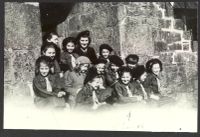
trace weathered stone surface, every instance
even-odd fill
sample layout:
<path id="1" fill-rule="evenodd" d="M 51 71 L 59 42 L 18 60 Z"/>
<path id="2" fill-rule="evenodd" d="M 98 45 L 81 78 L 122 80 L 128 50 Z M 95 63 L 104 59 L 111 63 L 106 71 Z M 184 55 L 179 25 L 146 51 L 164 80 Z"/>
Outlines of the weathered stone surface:
<path id="1" fill-rule="evenodd" d="M 183 38 L 186 40 L 191 40 L 191 32 L 189 31 L 183 31 Z"/>
<path id="2" fill-rule="evenodd" d="M 162 53 L 161 51 L 159 58 L 164 64 L 172 64 L 173 60 L 173 53 L 171 52 L 164 52 Z"/>
<path id="3" fill-rule="evenodd" d="M 169 50 L 173 50 L 171 51 L 178 50 L 182 50 L 182 45 L 178 43 L 172 43 L 174 44 L 169 44 L 168 46 Z"/>
<path id="4" fill-rule="evenodd" d="M 41 29 L 40 20 L 39 7 L 36 7 L 32 5 L 27 5 L 19 3 L 5 3 L 5 47 L 10 47 L 14 49 L 19 49 L 23 48 L 24 49 L 31 49 L 36 48 L 41 46 L 41 42 L 37 40 L 40 39 L 41 39 Z"/>
<path id="5" fill-rule="evenodd" d="M 193 41 L 192 46 L 192 50 L 193 52 L 197 52 L 198 50 L 198 41 Z"/>
<path id="6" fill-rule="evenodd" d="M 173 8 L 170 4 L 169 2 L 165 2 L 165 8 L 164 6 L 165 12 L 165 16 L 168 17 L 173 17 L 174 15 Z"/>
<path id="7" fill-rule="evenodd" d="M 159 19 L 159 28 L 170 28 L 171 24 L 171 20 L 169 20 Z"/>
<path id="8" fill-rule="evenodd" d="M 69 27 L 70 25 L 69 30 L 71 31 L 75 30 L 79 30 L 81 26 L 79 18 L 79 16 L 73 16 L 73 17 L 69 19 Z"/>
<path id="9" fill-rule="evenodd" d="M 34 53 L 33 51 L 28 51 L 24 50 L 26 51 L 16 51 L 12 52 L 14 53 L 12 57 L 13 59 L 13 67 L 12 65 L 14 72 L 14 79 L 13 77 L 14 82 L 23 82 L 32 81 L 34 73 L 35 67 L 35 62 L 37 58 Z"/>
<path id="10" fill-rule="evenodd" d="M 5 88 L 4 92 L 10 92 L 11 89 L 13 93 L 14 92 L 18 92 L 18 94 L 22 94 L 21 90 L 16 90 L 16 87 L 19 86 L 22 83 L 26 84 L 27 81 L 32 81 L 33 79 L 35 67 L 35 62 L 36 58 L 40 55 L 40 49 L 42 42 L 42 36 L 40 20 L 40 14 L 39 7 L 34 6 L 32 5 L 14 2 L 10 3 L 9 2 L 5 3 L 5 36 L 4 59 L 4 82 L 6 82 Z M 5 93 L 5 96 L 11 94 L 9 93 Z"/>
<path id="11" fill-rule="evenodd" d="M 183 30 L 184 30 L 184 25 L 183 20 L 179 19 L 175 19 L 174 22 L 174 29 Z"/>
<path id="12" fill-rule="evenodd" d="M 183 44 L 183 49 L 184 51 L 188 51 L 190 49 L 189 45 L 190 46 L 188 42 L 187 44 Z"/>
<path id="13" fill-rule="evenodd" d="M 167 44 L 165 42 L 159 41 L 158 42 L 154 42 L 154 45 L 155 49 L 154 47 L 155 51 L 156 52 L 160 52 L 167 51 Z"/>

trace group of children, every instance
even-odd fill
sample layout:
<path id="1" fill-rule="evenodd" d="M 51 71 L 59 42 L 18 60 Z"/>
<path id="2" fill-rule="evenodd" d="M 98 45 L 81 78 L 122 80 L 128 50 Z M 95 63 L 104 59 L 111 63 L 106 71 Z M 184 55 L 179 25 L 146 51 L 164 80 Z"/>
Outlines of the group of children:
<path id="1" fill-rule="evenodd" d="M 161 94 L 160 87 L 160 80 L 159 76 L 162 69 L 162 62 L 158 59 L 151 59 L 144 65 L 138 65 L 139 58 L 137 55 L 133 54 L 128 55 L 125 59 L 125 63 L 119 56 L 113 54 L 113 49 L 107 44 L 100 45 L 99 50 L 99 57 L 97 57 L 94 49 L 90 46 L 91 40 L 89 32 L 87 31 L 80 32 L 76 38 L 70 37 L 64 39 L 62 43 L 62 52 L 58 45 L 58 35 L 52 32 L 45 36 L 43 40 L 43 44 L 41 48 L 41 56 L 36 61 L 35 76 L 33 82 L 33 88 L 36 96 L 34 100 L 37 107 L 51 107 L 62 108 L 67 106 L 71 108 L 82 107 L 96 110 L 104 106 L 112 106 L 116 104 L 145 102 L 146 104 L 154 102 L 158 102 L 167 98 Z"/>

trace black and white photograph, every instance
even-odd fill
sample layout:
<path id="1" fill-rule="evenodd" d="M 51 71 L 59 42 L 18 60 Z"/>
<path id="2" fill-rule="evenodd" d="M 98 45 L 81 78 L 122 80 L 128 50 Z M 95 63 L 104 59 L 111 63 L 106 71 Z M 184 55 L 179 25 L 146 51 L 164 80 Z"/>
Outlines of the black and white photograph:
<path id="1" fill-rule="evenodd" d="M 4 94 L 3 129 L 59 130 L 116 131 L 174 132 L 183 132 L 198 133 L 198 22 L 198 1 L 168 2 L 96 2 L 4 2 Z"/>

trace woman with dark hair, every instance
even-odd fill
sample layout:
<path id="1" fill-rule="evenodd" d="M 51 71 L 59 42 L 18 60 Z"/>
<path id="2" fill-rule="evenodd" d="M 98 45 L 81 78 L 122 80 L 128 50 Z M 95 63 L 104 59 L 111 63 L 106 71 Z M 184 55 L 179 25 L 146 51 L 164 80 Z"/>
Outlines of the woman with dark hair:
<path id="1" fill-rule="evenodd" d="M 151 101 L 159 103 L 157 104 L 159 105 L 163 105 L 171 103 L 174 103 L 175 100 L 172 98 L 167 96 L 163 96 L 163 94 L 161 90 L 160 79 L 161 81 L 160 77 L 160 74 L 163 69 L 162 66 L 162 62 L 158 59 L 154 58 L 156 59 L 151 59 L 146 63 L 146 67 L 148 74 L 146 79 L 144 83 L 144 86 L 147 93 Z"/>
<path id="2" fill-rule="evenodd" d="M 89 46 L 91 42 L 90 33 L 87 29 L 86 31 L 83 31 L 79 33 L 76 39 L 77 47 L 75 50 L 75 54 L 76 53 L 80 56 L 85 56 L 89 58 L 91 61 L 93 65 L 97 59 L 97 58 L 94 48 L 93 48 Z"/>
<path id="3" fill-rule="evenodd" d="M 160 85 L 160 73 L 162 70 L 162 62 L 158 59 L 150 59 L 148 62 L 147 60 L 146 67 L 148 74 L 144 84 L 145 84 L 146 89 L 151 99 L 152 98 L 158 100 L 159 100 L 160 96 L 161 96 Z"/>
<path id="4" fill-rule="evenodd" d="M 65 71 L 64 72 L 68 70 L 68 68 L 71 72 L 76 66 L 76 58 L 78 58 L 78 54 L 74 53 L 75 47 L 75 38 L 71 37 L 67 37 L 69 38 L 65 38 L 62 43 L 62 48 L 63 52 L 61 54 L 61 62 L 60 67 L 61 65 L 61 70 Z"/>

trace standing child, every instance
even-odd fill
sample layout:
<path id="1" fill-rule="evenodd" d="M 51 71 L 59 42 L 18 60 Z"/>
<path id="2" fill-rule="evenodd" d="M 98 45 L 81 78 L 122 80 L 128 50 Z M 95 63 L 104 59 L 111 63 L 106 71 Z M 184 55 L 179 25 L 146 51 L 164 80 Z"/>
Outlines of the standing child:
<path id="1" fill-rule="evenodd" d="M 57 74 L 53 74 L 51 71 L 51 58 L 46 56 L 40 56 L 36 61 L 35 78 L 34 76 L 33 83 L 33 89 L 35 93 L 36 97 L 34 101 L 37 106 L 42 107 L 50 106 L 57 107 L 65 107 L 65 101 L 64 97 L 66 97 L 66 92 L 61 88 L 63 87 L 59 84 L 60 82 L 60 78 Z"/>
<path id="2" fill-rule="evenodd" d="M 77 58 L 77 64 L 75 68 L 73 69 L 75 70 L 69 71 L 71 70 L 66 71 L 64 75 L 65 82 L 65 86 L 66 92 L 67 90 L 70 94 L 69 96 L 70 106 L 73 108 L 75 106 L 75 102 L 76 96 L 78 93 L 79 89 L 81 89 L 83 87 L 85 78 L 86 76 L 86 74 L 90 66 L 91 62 L 88 57 L 83 56 L 81 56 Z"/>
<path id="3" fill-rule="evenodd" d="M 61 66 L 64 66 L 62 67 L 61 67 L 64 72 L 68 69 L 71 70 L 73 70 L 75 68 L 76 64 L 76 59 L 78 56 L 78 54 L 74 53 L 75 45 L 75 38 L 71 37 L 67 37 L 69 38 L 65 38 L 62 43 L 63 49 L 62 47 L 63 51 L 61 55 Z"/>
<path id="4" fill-rule="evenodd" d="M 119 103 L 130 103 L 140 101 L 142 100 L 142 97 L 139 95 L 135 94 L 135 88 L 132 83 L 132 77 L 130 68 L 126 67 L 121 67 L 119 70 L 119 77 L 120 77 L 118 82 L 114 85 L 114 88 L 118 96 L 118 99 Z"/>

